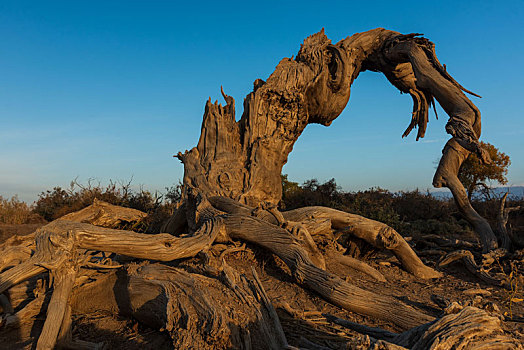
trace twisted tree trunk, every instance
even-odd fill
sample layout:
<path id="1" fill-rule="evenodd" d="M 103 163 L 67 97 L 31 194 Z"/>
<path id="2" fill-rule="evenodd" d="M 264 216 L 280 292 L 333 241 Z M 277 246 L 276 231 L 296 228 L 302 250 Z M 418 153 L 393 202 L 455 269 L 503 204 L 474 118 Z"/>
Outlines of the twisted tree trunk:
<path id="1" fill-rule="evenodd" d="M 464 188 L 457 176 L 460 166 L 470 152 L 478 153 L 480 159 L 489 162 L 489 156 L 478 144 L 481 128 L 479 111 L 463 92 L 468 92 L 449 75 L 436 57 L 433 43 L 415 34 L 405 35 L 380 28 L 351 36 L 333 45 L 322 31 L 307 38 L 302 45 L 295 59 L 283 58 L 266 82 L 259 79 L 254 82 L 254 90 L 244 99 L 244 112 L 239 121 L 235 121 L 235 100 L 221 91 L 226 101 L 225 106 L 209 100 L 206 104 L 200 140 L 195 148 L 177 155 L 184 165 L 184 198 L 188 226 L 193 229 L 199 225 L 199 202 L 205 197 L 224 196 L 255 207 L 266 201 L 275 205 L 281 200 L 280 173 L 295 142 L 309 123 L 317 123 L 327 126 L 340 115 L 349 100 L 351 85 L 362 70 L 381 71 L 396 88 L 412 96 L 414 104 L 411 122 L 402 136 L 407 136 L 413 128 L 418 128 L 417 140 L 425 135 L 429 107 L 437 100 L 450 117 L 446 130 L 452 137 L 446 145 L 433 181 L 435 187 L 449 186 L 460 210 L 478 233 L 485 251 L 497 248 L 497 241 L 489 224 L 472 208 Z"/>

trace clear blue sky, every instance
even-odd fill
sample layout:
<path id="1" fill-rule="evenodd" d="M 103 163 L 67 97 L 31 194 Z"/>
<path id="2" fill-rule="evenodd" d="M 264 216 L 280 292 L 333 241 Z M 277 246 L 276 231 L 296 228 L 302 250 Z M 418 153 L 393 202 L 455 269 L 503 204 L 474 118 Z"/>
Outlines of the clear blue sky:
<path id="1" fill-rule="evenodd" d="M 195 146 L 198 140 L 205 99 L 220 99 L 220 86 L 236 98 L 239 109 L 255 78 L 266 79 L 281 58 L 296 54 L 303 39 L 324 27 L 328 36 L 335 42 L 354 33 L 381 27 L 406 33 L 420 32 L 437 44 L 437 56 L 456 79 L 467 88 L 482 95 L 482 99 L 472 98 L 481 110 L 483 118 L 483 140 L 494 144 L 511 157 L 510 184 L 524 185 L 524 109 L 523 105 L 524 1 L 402 1 L 281 2 L 277 1 L 206 2 L 202 1 L 0 1 L 0 195 L 9 196 L 16 193 L 27 202 L 35 200 L 39 192 L 57 185 L 67 186 L 72 179 L 129 180 L 151 189 L 162 189 L 182 179 L 183 167 L 172 155 Z M 345 190 L 358 190 L 378 186 L 393 190 L 430 188 L 435 164 L 447 139 L 444 128 L 447 119 L 442 110 L 438 121 L 431 117 L 426 138 L 416 143 L 414 134 L 402 140 L 401 135 L 410 120 L 411 97 L 399 94 L 380 74 L 365 72 L 354 83 L 348 108 L 329 128 L 310 124 L 297 143 L 284 170 L 292 180 L 300 182 L 313 178 L 324 180 L 334 177 Z"/>

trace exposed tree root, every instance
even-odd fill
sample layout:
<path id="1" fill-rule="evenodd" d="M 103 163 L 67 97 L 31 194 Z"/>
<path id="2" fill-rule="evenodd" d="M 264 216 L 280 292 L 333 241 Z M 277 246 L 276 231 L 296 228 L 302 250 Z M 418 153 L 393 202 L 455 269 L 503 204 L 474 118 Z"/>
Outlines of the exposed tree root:
<path id="1" fill-rule="evenodd" d="M 47 314 L 45 322 L 36 346 L 37 349 L 48 350 L 54 349 L 60 331 L 63 324 L 64 318 L 69 307 L 68 305 L 70 296 L 77 274 L 79 267 L 74 261 L 69 261 L 53 271 L 54 279 L 54 290 L 48 306 Z"/>
<path id="2" fill-rule="evenodd" d="M 356 215 L 325 207 L 316 207 L 307 207 L 293 210 L 283 213 L 284 217 L 289 220 L 298 221 L 310 219 L 330 219 L 333 228 L 342 229 L 363 240 L 377 248 L 390 250 L 399 260 L 407 271 L 421 278 L 437 278 L 442 276 L 441 273 L 423 264 L 422 262 L 403 238 L 403 237 L 390 227 L 382 223 Z"/>
<path id="3" fill-rule="evenodd" d="M 270 224 L 258 218 L 233 215 L 229 215 L 224 220 L 228 235 L 233 238 L 248 241 L 263 247 L 276 254 L 287 264 L 296 280 L 319 294 L 329 301 L 348 310 L 390 321 L 403 328 L 409 328 L 425 322 L 432 318 L 390 297 L 382 296 L 363 290 L 344 281 L 338 277 L 315 266 L 302 246 L 296 238 L 283 229 Z"/>
<path id="4" fill-rule="evenodd" d="M 277 338 L 276 339 L 280 348 L 285 349 L 296 349 L 296 348 L 289 346 L 276 311 L 267 295 L 254 267 L 252 267 L 252 272 L 254 279 L 254 285 L 259 295 L 259 300 L 264 306 L 266 310 L 269 315 L 270 320 L 273 325 L 273 327 L 276 331 Z"/>
<path id="5" fill-rule="evenodd" d="M 330 253 L 330 257 L 338 262 L 354 269 L 362 272 L 370 276 L 376 280 L 380 282 L 386 282 L 386 279 L 383 274 L 364 262 L 354 258 L 350 256 L 334 253 Z"/>
<path id="6" fill-rule="evenodd" d="M 328 315 L 327 316 L 331 321 L 348 328 L 370 336 L 376 339 L 365 338 L 355 341 L 352 345 L 354 349 L 409 349 L 414 350 L 437 349 L 441 350 L 462 349 L 523 349 L 522 343 L 504 334 L 499 317 L 489 315 L 486 311 L 473 307 L 463 307 L 455 303 L 445 309 L 445 315 L 439 319 L 399 334 L 390 332 L 377 328 L 368 327 L 357 324 Z"/>
<path id="7" fill-rule="evenodd" d="M 443 267 L 453 262 L 458 260 L 462 260 L 468 271 L 480 279 L 489 284 L 497 286 L 504 286 L 505 284 L 504 279 L 492 277 L 487 271 L 477 265 L 471 252 L 466 250 L 461 250 L 450 253 L 441 259 L 439 266 Z"/>
<path id="8" fill-rule="evenodd" d="M 6 271 L 0 275 L 0 291 L 4 291 L 10 287 L 44 271 L 49 270 L 54 281 L 54 288 L 49 305 L 46 321 L 37 344 L 37 349 L 49 349 L 54 347 L 61 333 L 68 334 L 62 327 L 69 328 L 67 312 L 72 289 L 76 279 L 78 269 L 82 266 L 89 266 L 91 255 L 85 250 L 100 250 L 144 259 L 167 261 L 194 256 L 211 245 L 221 230 L 226 229 L 221 234 L 232 238 L 254 243 L 270 250 L 280 257 L 290 268 L 297 281 L 307 286 L 335 304 L 352 311 L 381 318 L 393 322 L 401 327 L 408 328 L 430 321 L 430 317 L 389 297 L 377 295 L 348 284 L 338 277 L 315 266 L 310 257 L 311 251 L 306 249 L 311 245 L 304 244 L 304 236 L 297 235 L 292 229 L 288 230 L 253 216 L 245 216 L 230 214 L 224 214 L 204 221 L 201 228 L 191 236 L 175 237 L 167 234 L 149 235 L 140 234 L 129 231 L 106 228 L 65 220 L 58 220 L 39 229 L 36 234 L 36 246 L 34 255 L 19 265 Z M 91 210 L 99 210 L 100 202 L 88 209 L 83 210 L 82 217 Z M 229 282 L 230 287 L 238 293 L 238 286 Z M 113 215 L 118 215 L 117 208 L 113 207 Z M 244 211 L 246 206 L 240 206 Z"/>
<path id="9" fill-rule="evenodd" d="M 84 223 L 59 220 L 43 227 L 36 233 L 36 250 L 32 257 L 0 275 L 2 291 L 46 270 L 50 271 L 54 283 L 45 323 L 37 344 L 37 349 L 52 349 L 58 341 L 65 347 L 96 348 L 97 344 L 83 342 L 70 338 L 70 307 L 77 312 L 88 312 L 90 308 L 112 310 L 135 318 L 157 329 L 176 330 L 178 335 L 172 334 L 176 346 L 187 347 L 189 339 L 194 342 L 195 331 L 203 327 L 179 323 L 189 307 L 195 308 L 195 321 L 204 317 L 216 336 L 201 340 L 204 347 L 210 344 L 220 347 L 219 339 L 227 339 L 228 344 L 241 344 L 246 348 L 253 340 L 252 334 L 228 325 L 229 335 L 224 336 L 220 312 L 214 307 L 210 312 L 209 300 L 193 280 L 205 281 L 209 280 L 161 265 L 146 265 L 127 269 L 127 277 L 119 277 L 121 272 L 111 272 L 91 283 L 80 283 L 77 289 L 72 293 L 78 269 L 90 264 L 91 254 L 85 254 L 91 250 L 100 250 L 158 260 L 169 260 L 194 255 L 210 246 L 219 233 L 230 238 L 254 243 L 267 249 L 279 256 L 289 267 L 295 279 L 333 303 L 351 311 L 392 322 L 403 328 L 408 329 L 430 322 L 432 318 L 387 296 L 381 296 L 358 288 L 319 268 L 312 262 L 303 239 L 289 230 L 269 222 L 276 217 L 259 212 L 254 214 L 266 219 L 251 216 L 254 212 L 244 205 L 237 205 L 236 214 L 248 210 L 249 216 L 227 213 L 205 221 L 201 229 L 191 236 L 175 237 L 168 235 L 143 235 L 132 232 L 99 227 Z M 222 269 L 228 280 L 223 286 L 231 289 L 241 304 L 253 305 L 253 300 L 258 300 L 266 311 L 265 317 L 258 307 L 254 310 L 259 331 L 267 334 L 281 334 L 274 314 L 266 299 L 259 281 L 251 282 L 245 277 L 240 277 L 228 269 L 226 264 Z M 296 219 L 297 215 L 312 215 L 316 218 L 328 217 L 335 228 L 347 228 L 349 224 L 348 214 L 323 208 L 308 208 L 286 214 Z M 31 322 L 40 311 L 44 298 L 40 296 L 15 315 L 4 318 L 3 327 L 21 327 L 25 320 Z M 378 245 L 385 239 L 368 233 L 380 223 L 369 224 L 365 218 L 356 219 L 349 217 L 353 226 L 348 228 Z M 287 346 L 282 335 L 277 335 L 273 349 Z M 100 295 L 101 303 L 117 303 L 112 305 L 98 305 L 87 295 Z M 195 291 L 196 295 L 183 299 L 178 296 L 182 292 Z M 379 280 L 383 278 L 377 271 L 364 269 Z M 175 299 L 180 311 L 173 311 L 172 306 Z M 180 335 L 180 326 L 188 330 L 186 335 Z M 250 288 L 258 289 L 258 293 L 249 292 Z M 117 283 L 122 287 L 109 287 Z M 117 293 L 110 297 L 107 292 Z M 127 300 L 123 306 L 121 300 Z"/>
<path id="10" fill-rule="evenodd" d="M 281 213 L 285 223 L 301 223 L 305 226 L 310 225 L 312 221 L 325 223 L 329 222 L 332 228 L 346 231 L 357 237 L 362 239 L 376 248 L 390 250 L 399 260 L 407 271 L 421 278 L 437 278 L 443 276 L 438 272 L 423 264 L 400 234 L 385 224 L 356 215 L 325 207 L 314 206 L 316 207 L 308 207 L 287 211 Z M 224 197 L 213 197 L 209 199 L 211 204 L 216 208 L 230 214 L 250 216 L 254 209 L 240 203 Z M 280 224 L 273 215 L 265 211 L 260 210 L 255 212 L 259 218 L 272 224 Z M 321 232 L 325 232 L 324 228 Z"/>

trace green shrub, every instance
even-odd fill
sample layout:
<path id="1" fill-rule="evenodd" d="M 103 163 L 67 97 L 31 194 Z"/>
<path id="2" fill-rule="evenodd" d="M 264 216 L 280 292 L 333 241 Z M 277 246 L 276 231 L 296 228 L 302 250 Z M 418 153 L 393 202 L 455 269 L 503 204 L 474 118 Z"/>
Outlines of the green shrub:
<path id="1" fill-rule="evenodd" d="M 305 206 L 312 206 L 317 205 L 330 207 L 356 214 L 385 223 L 392 227 L 404 235 L 431 234 L 446 235 L 455 234 L 466 235 L 471 233 L 471 228 L 458 212 L 452 199 L 444 200 L 435 198 L 428 192 L 422 194 L 419 190 L 394 193 L 379 187 L 357 192 L 343 192 L 334 179 L 321 183 L 315 179 L 306 181 L 302 186 L 288 180 L 287 175 L 282 175 L 283 198 L 280 204 L 281 209 L 289 210 Z"/>

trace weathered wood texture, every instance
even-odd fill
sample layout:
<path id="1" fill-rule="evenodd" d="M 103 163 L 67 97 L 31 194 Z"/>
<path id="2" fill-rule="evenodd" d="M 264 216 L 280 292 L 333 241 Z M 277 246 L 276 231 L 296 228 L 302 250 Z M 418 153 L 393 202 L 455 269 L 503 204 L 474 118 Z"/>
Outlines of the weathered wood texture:
<path id="1" fill-rule="evenodd" d="M 509 251 L 512 246 L 519 247 L 523 247 L 524 245 L 518 238 L 517 236 L 513 235 L 511 231 L 508 232 L 507 224 L 509 219 L 509 215 L 511 212 L 520 210 L 520 206 L 507 208 L 505 206 L 507 197 L 509 193 L 505 193 L 500 202 L 499 209 L 497 215 L 497 226 L 495 230 L 499 237 L 501 244 L 500 243 L 501 248 Z"/>
<path id="2" fill-rule="evenodd" d="M 80 314 L 98 312 L 103 310 L 133 318 L 154 329 L 163 329 L 172 337 L 174 349 L 228 349 L 233 348 L 244 349 L 247 341 L 255 348 L 282 349 L 284 344 L 276 337 L 282 334 L 266 310 L 267 302 L 260 299 L 260 286 L 256 279 L 243 275 L 234 276 L 239 294 L 235 293 L 217 279 L 158 264 L 132 264 L 127 269 L 109 273 L 103 277 L 78 289 L 72 296 L 71 304 L 74 312 Z"/>
<path id="3" fill-rule="evenodd" d="M 442 276 L 442 274 L 423 264 L 415 253 L 401 235 L 389 226 L 379 222 L 365 218 L 361 216 L 340 211 L 335 209 L 315 206 L 296 209 L 283 213 L 284 217 L 294 221 L 301 221 L 309 219 L 329 219 L 334 228 L 346 230 L 356 237 L 361 239 L 373 246 L 380 249 L 386 249 L 392 252 L 402 264 L 407 271 L 421 278 L 437 278 Z"/>
<path id="4" fill-rule="evenodd" d="M 212 197 L 210 202 L 216 206 L 202 211 L 208 213 L 221 213 L 221 215 L 210 216 L 194 234 L 177 237 L 167 234 L 148 235 L 91 225 L 88 220 L 95 220 L 101 203 L 97 203 L 67 218 L 79 219 L 87 222 L 77 222 L 59 219 L 42 227 L 35 232 L 34 254 L 30 258 L 0 274 L 0 293 L 20 283 L 45 271 L 49 271 L 54 280 L 54 286 L 45 323 L 36 349 L 49 349 L 55 346 L 62 326 L 69 328 L 67 311 L 78 269 L 85 265 L 89 266 L 90 250 L 99 250 L 144 259 L 166 261 L 190 257 L 207 248 L 213 243 L 219 234 L 230 239 L 239 239 L 254 243 L 268 249 L 281 257 L 290 268 L 297 281 L 320 294 L 324 298 L 342 307 L 355 312 L 376 317 L 390 321 L 405 329 L 430 321 L 432 318 L 392 298 L 375 294 L 356 287 L 316 266 L 311 259 L 312 253 L 308 244 L 295 232 L 280 227 L 277 223 L 283 224 L 283 215 L 274 210 L 255 210 L 225 197 Z M 110 226 L 119 220 L 118 207 L 111 205 L 111 212 L 103 222 Z M 127 209 L 123 208 L 124 217 L 128 214 Z"/>
<path id="5" fill-rule="evenodd" d="M 523 349 L 522 343 L 503 334 L 500 318 L 485 311 L 471 306 L 465 307 L 453 302 L 446 310 L 441 318 L 399 334 L 394 333 L 377 328 L 368 327 L 327 315 L 331 321 L 348 328 L 367 335 L 367 337 L 357 339 L 348 346 L 348 348 L 362 350 L 376 350 L 380 349 L 391 350 L 410 349 L 414 350 L 435 349 L 443 350 L 460 349 L 498 349 L 502 350 Z"/>

